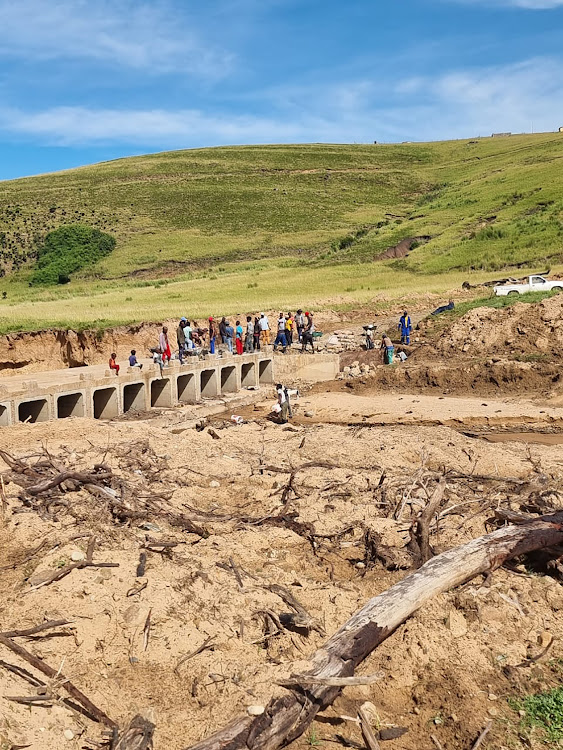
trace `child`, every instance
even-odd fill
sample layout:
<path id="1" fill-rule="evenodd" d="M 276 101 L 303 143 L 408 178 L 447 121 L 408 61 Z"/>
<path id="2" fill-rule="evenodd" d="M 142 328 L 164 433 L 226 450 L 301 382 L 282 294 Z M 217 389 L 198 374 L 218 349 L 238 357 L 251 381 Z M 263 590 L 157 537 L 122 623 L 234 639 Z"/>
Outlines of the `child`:
<path id="1" fill-rule="evenodd" d="M 114 370 L 117 377 L 119 374 L 120 367 L 116 362 L 116 353 L 111 353 L 111 355 L 109 361 L 109 366 L 110 370 Z"/>
<path id="2" fill-rule="evenodd" d="M 130 367 L 137 367 L 141 370 L 143 366 L 143 364 L 138 362 L 136 356 L 136 350 L 131 350 L 131 352 L 129 358 L 129 363 Z"/>
<path id="3" fill-rule="evenodd" d="M 151 348 L 151 351 L 153 359 L 153 363 L 159 365 L 161 377 L 163 373 L 163 359 L 161 350 L 158 346 L 154 348 Z"/>

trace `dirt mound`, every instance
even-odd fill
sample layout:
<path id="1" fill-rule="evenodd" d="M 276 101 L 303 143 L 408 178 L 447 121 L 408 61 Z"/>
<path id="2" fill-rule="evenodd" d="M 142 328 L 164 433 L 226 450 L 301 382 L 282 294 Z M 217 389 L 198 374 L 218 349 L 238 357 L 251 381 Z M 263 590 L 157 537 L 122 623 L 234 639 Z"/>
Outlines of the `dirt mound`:
<path id="1" fill-rule="evenodd" d="M 563 295 L 558 295 L 535 304 L 517 303 L 502 310 L 485 307 L 473 309 L 456 321 L 438 338 L 433 347 L 436 352 L 446 356 L 459 355 L 475 356 L 506 355 L 528 355 L 533 358 L 563 357 Z M 429 353 L 425 347 L 425 354 Z"/>
<path id="2" fill-rule="evenodd" d="M 435 391 L 455 395 L 464 395 L 472 392 L 484 395 L 493 394 L 551 394 L 559 390 L 563 380 L 560 366 L 552 363 L 544 363 L 504 361 L 495 362 L 488 360 L 468 364 L 462 368 L 456 365 L 444 363 L 436 364 L 425 364 L 399 365 L 392 367 L 381 365 L 374 370 L 370 369 L 369 377 L 365 381 L 339 382 L 339 387 L 351 388 L 356 392 L 373 389 L 375 387 L 417 393 Z"/>

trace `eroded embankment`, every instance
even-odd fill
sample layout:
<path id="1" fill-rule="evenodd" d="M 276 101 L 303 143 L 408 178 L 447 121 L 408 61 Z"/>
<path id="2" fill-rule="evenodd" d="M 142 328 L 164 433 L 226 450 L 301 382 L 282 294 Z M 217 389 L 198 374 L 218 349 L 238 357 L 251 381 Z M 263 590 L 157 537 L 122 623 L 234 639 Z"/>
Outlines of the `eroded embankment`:
<path id="1" fill-rule="evenodd" d="M 142 323 L 140 324 L 111 328 L 104 331 L 92 330 L 77 331 L 57 329 L 8 334 L 0 337 L 0 371 L 4 374 L 41 371 L 106 363 L 112 351 L 120 351 L 124 357 L 133 347 L 144 356 L 148 353 L 149 348 L 156 345 L 162 323 Z M 170 322 L 170 330 L 175 330 L 175 324 Z"/>
<path id="2" fill-rule="evenodd" d="M 515 394 L 544 394 L 559 390 L 562 382 L 562 370 L 560 364 L 544 362 L 523 362 L 511 360 L 477 360 L 473 359 L 439 363 L 401 364 L 394 366 L 380 366 L 370 370 L 369 375 L 349 380 L 339 381 L 333 385 L 335 389 L 347 388 L 359 393 L 375 389 L 396 390 L 418 393 L 431 391 L 457 395 L 474 394 L 505 396 Z"/>

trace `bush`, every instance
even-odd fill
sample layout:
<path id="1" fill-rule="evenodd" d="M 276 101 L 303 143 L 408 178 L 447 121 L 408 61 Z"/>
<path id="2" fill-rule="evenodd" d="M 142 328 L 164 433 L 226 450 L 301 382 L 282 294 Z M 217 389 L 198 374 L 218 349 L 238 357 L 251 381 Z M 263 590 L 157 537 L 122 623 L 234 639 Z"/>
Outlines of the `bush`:
<path id="1" fill-rule="evenodd" d="M 39 249 L 36 267 L 30 281 L 30 285 L 44 285 L 65 284 L 69 282 L 72 274 L 96 262 L 113 251 L 117 242 L 114 237 L 97 229 L 85 225 L 75 224 L 60 227 L 47 235 L 43 244 Z"/>

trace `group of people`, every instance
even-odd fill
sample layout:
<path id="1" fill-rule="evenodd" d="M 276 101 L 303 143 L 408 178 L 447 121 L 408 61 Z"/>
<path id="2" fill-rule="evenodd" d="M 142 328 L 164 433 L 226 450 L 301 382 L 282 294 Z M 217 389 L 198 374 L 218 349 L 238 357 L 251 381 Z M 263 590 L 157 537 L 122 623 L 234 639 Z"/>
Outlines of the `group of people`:
<path id="1" fill-rule="evenodd" d="M 200 329 L 195 322 L 192 327 L 185 317 L 180 320 L 177 330 L 177 340 L 180 363 L 187 352 L 203 345 L 208 346 L 210 353 L 215 354 L 219 344 L 226 346 L 228 351 L 240 355 L 257 351 L 271 344 L 272 330 L 268 317 L 264 312 L 254 317 L 247 315 L 244 325 L 239 318 L 234 325 L 224 316 L 218 323 L 213 316 L 209 317 L 207 330 Z M 314 353 L 313 335 L 315 328 L 312 313 L 298 310 L 296 314 L 280 312 L 276 326 L 276 336 L 274 342 L 274 351 L 281 347 L 284 352 L 296 342 L 300 343 L 304 352 L 308 345 Z M 171 355 L 167 329 L 164 327 L 159 344 L 161 351 L 165 353 L 169 360 Z"/>
<path id="2" fill-rule="evenodd" d="M 412 324 L 411 319 L 407 311 L 405 310 L 399 321 L 397 328 L 401 335 L 401 344 L 410 345 L 410 337 L 412 330 Z M 385 331 L 381 336 L 380 349 L 382 353 L 382 359 L 384 364 L 392 364 L 394 360 L 394 345 L 391 339 Z M 364 326 L 365 333 L 366 349 L 375 349 L 374 335 L 375 329 L 375 325 Z"/>
<path id="3" fill-rule="evenodd" d="M 211 354 L 215 354 L 221 344 L 231 353 L 242 354 L 258 351 L 264 346 L 269 346 L 272 341 L 272 328 L 265 312 L 253 317 L 247 314 L 244 326 L 238 318 L 234 326 L 225 316 L 217 323 L 214 317 L 209 317 L 207 326 L 203 328 L 195 321 L 190 321 L 185 317 L 181 318 L 176 330 L 176 339 L 178 358 L 181 364 L 186 356 L 196 355 L 203 347 L 207 347 Z M 274 352 L 281 348 L 284 353 L 295 343 L 301 344 L 301 351 L 307 351 L 308 347 L 314 352 L 314 340 L 315 326 L 312 312 L 303 312 L 300 308 L 295 314 L 280 312 L 275 327 Z M 163 327 L 159 335 L 158 346 L 151 348 L 154 363 L 158 364 L 161 368 L 168 365 L 173 356 L 173 350 L 167 325 Z M 116 360 L 117 353 L 112 353 L 109 362 L 110 369 L 118 376 L 120 367 Z M 142 368 L 142 364 L 137 361 L 136 351 L 132 349 L 129 359 L 130 367 Z"/>

